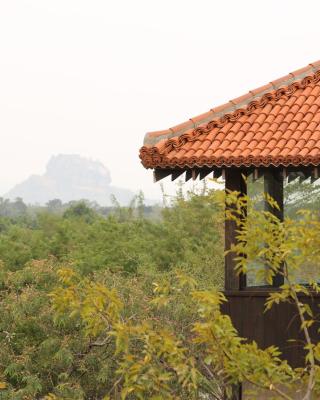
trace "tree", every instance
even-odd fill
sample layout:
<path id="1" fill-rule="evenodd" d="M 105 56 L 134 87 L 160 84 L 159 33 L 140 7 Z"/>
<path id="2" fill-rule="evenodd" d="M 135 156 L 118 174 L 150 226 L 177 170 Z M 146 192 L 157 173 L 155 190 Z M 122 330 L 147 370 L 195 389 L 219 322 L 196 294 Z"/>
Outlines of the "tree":
<path id="1" fill-rule="evenodd" d="M 66 218 L 82 218 L 86 220 L 88 222 L 92 221 L 94 218 L 95 212 L 83 201 L 78 201 L 80 202 L 75 202 L 75 204 L 73 204 L 64 212 L 63 217 Z"/>
<path id="2" fill-rule="evenodd" d="M 25 203 L 24 203 L 22 198 L 19 197 L 18 196 L 12 204 L 13 214 L 18 216 L 23 215 L 26 213 L 27 209 L 27 207 Z"/>
<path id="3" fill-rule="evenodd" d="M 194 279 L 180 270 L 176 273 L 175 278 L 154 284 L 154 296 L 144 307 L 146 313 L 140 320 L 125 313 L 125 304 L 116 290 L 95 281 L 83 280 L 72 270 L 66 269 L 59 271 L 61 287 L 52 292 L 53 304 L 58 316 L 68 314 L 82 322 L 85 334 L 104 343 L 114 342 L 118 377 L 105 395 L 104 399 L 197 399 L 202 396 L 209 399 L 221 399 L 225 394 L 230 395 L 232 384 L 248 382 L 258 389 L 264 389 L 272 393 L 274 399 L 293 400 L 292 387 L 299 388 L 302 400 L 311 400 L 312 396 L 320 396 L 320 342 L 311 342 L 310 327 L 318 323 L 309 306 L 299 299 L 299 293 L 312 297 L 313 291 L 320 292 L 320 287 L 316 279 L 309 278 L 309 287 L 295 281 L 296 272 L 308 261 L 319 266 L 320 256 L 320 221 L 311 211 L 301 211 L 299 222 L 288 219 L 281 223 L 271 212 L 256 210 L 247 197 L 235 192 L 229 194 L 225 200 L 231 207 L 225 216 L 234 220 L 238 227 L 238 242 L 231 249 L 237 256 L 237 272 L 246 274 L 253 264 L 252 260 L 257 261 L 252 272 L 260 276 L 270 283 L 275 274 L 282 274 L 285 282 L 278 292 L 271 293 L 266 303 L 267 309 L 281 302 L 293 302 L 298 312 L 305 339 L 306 358 L 304 368 L 293 368 L 280 358 L 280 351 L 274 346 L 261 350 L 257 345 L 239 337 L 229 317 L 221 312 L 221 304 L 227 299 L 216 290 L 201 290 Z M 168 316 L 180 307 L 184 307 L 194 319 L 186 325 L 174 324 Z M 272 199 L 267 198 L 271 207 L 278 207 Z M 164 325 L 163 315 L 172 322 L 168 325 Z M 245 208 L 250 210 L 247 215 Z"/>
<path id="4" fill-rule="evenodd" d="M 59 199 L 52 199 L 46 203 L 46 206 L 49 212 L 58 213 L 56 212 L 61 212 L 62 208 L 63 208 L 63 204 L 61 200 Z"/>

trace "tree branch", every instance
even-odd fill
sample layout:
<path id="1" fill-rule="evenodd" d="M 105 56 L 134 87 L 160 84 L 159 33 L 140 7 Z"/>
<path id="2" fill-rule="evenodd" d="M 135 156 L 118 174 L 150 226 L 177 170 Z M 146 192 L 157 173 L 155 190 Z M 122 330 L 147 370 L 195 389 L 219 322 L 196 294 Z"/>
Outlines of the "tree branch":
<path id="1" fill-rule="evenodd" d="M 289 278 L 288 264 L 284 262 L 285 271 L 284 275 L 287 281 L 299 314 L 301 324 L 304 334 L 309 350 L 310 373 L 308 381 L 308 384 L 306 393 L 302 400 L 311 400 L 312 393 L 315 382 L 315 359 L 314 355 L 313 346 L 310 336 L 309 331 L 306 325 L 306 320 L 302 309 L 302 305 L 298 298 L 297 293 L 294 287 Z"/>

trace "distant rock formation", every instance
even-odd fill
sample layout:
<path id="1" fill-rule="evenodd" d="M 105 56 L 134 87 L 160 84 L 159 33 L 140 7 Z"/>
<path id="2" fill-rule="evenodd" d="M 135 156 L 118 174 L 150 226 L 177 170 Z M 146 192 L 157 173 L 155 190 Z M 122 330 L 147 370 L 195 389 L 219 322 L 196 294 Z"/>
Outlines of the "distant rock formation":
<path id="1" fill-rule="evenodd" d="M 111 204 L 111 195 L 114 195 L 120 204 L 124 205 L 128 204 L 135 194 L 129 190 L 116 187 L 111 185 L 111 178 L 109 170 L 99 161 L 95 161 L 76 155 L 67 155 L 61 154 L 51 158 L 46 167 L 46 171 L 44 175 L 33 175 L 13 188 L 3 196 L 9 199 L 13 199 L 20 197 L 28 204 L 44 204 L 53 199 L 59 199 L 63 202 L 85 199 L 96 202 L 103 206 Z"/>

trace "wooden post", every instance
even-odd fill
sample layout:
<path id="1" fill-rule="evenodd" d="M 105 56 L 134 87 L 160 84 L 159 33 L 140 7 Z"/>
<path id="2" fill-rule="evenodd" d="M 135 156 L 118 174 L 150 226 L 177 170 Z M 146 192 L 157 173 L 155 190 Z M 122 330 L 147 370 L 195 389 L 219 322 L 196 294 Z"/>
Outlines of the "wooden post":
<path id="1" fill-rule="evenodd" d="M 281 169 L 266 169 L 264 175 L 264 191 L 274 200 L 275 200 L 279 207 L 279 209 L 274 208 L 265 200 L 265 210 L 271 213 L 277 217 L 281 221 L 283 221 L 284 215 L 283 193 L 283 189 L 284 175 Z M 273 278 L 273 286 L 278 287 L 284 283 L 284 279 L 282 275 L 278 274 Z"/>
<path id="2" fill-rule="evenodd" d="M 225 291 L 235 290 L 239 290 L 245 286 L 245 276 L 237 276 L 234 268 L 235 268 L 234 254 L 228 253 L 225 257 Z M 240 169 L 236 168 L 225 168 L 225 187 L 226 191 L 236 191 L 246 195 L 247 192 L 246 182 L 243 178 L 244 171 Z M 225 250 L 229 250 L 231 245 L 232 244 L 236 243 L 236 225 L 234 221 L 225 220 Z"/>
<path id="3" fill-rule="evenodd" d="M 242 275 L 238 276 L 235 271 L 235 267 L 234 254 L 228 253 L 225 257 L 225 290 L 228 291 L 236 290 L 237 291 L 244 287 L 246 278 Z M 247 192 L 247 184 L 242 175 L 247 175 L 242 170 L 234 168 L 228 168 L 224 170 L 225 186 L 226 192 L 231 191 L 236 191 L 246 195 Z M 236 225 L 234 221 L 225 220 L 225 250 L 229 250 L 231 245 L 236 242 Z M 232 400 L 242 400 L 242 384 L 233 386 Z"/>
<path id="4" fill-rule="evenodd" d="M 274 215 L 280 220 L 283 221 L 284 214 L 283 209 L 283 173 L 281 169 L 266 169 L 264 173 L 264 191 L 272 198 L 276 201 L 280 209 L 278 210 L 270 206 L 269 202 L 265 202 L 265 210 L 268 211 Z"/>
<path id="5" fill-rule="evenodd" d="M 242 385 L 240 384 L 234 386 L 232 395 L 231 400 L 242 400 L 243 396 L 242 395 Z"/>

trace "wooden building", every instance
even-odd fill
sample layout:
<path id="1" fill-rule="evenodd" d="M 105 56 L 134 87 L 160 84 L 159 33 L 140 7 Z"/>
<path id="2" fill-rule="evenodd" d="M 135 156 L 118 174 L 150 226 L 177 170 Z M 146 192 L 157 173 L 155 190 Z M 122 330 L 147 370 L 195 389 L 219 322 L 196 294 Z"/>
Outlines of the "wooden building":
<path id="1" fill-rule="evenodd" d="M 314 181 L 319 178 L 320 152 L 320 61 L 318 61 L 231 101 L 167 130 L 147 133 L 140 154 L 143 166 L 153 170 L 155 182 L 170 175 L 173 181 L 185 173 L 185 180 L 202 179 L 212 173 L 214 177 L 224 176 L 226 189 L 235 190 L 243 193 L 247 193 L 247 184 L 242 178 L 242 174 L 263 179 L 264 189 L 278 202 L 280 209 L 276 214 L 281 220 L 285 212 L 283 204 L 283 189 L 285 180 L 298 177 L 302 180 L 308 178 Z M 234 261 L 231 253 L 225 257 L 225 292 L 229 301 L 225 309 L 232 319 L 241 336 L 253 339 L 263 348 L 273 344 L 277 345 L 292 366 L 299 366 L 303 356 L 303 348 L 288 342 L 289 338 L 300 337 L 300 324 L 294 308 L 287 303 L 273 308 L 269 313 L 264 313 L 264 303 L 270 291 L 275 290 L 282 284 L 282 276 L 276 276 L 271 287 L 261 284 L 252 284 L 246 276 L 237 276 L 234 271 Z M 225 246 L 227 250 L 235 240 L 235 225 L 231 222 L 226 220 L 225 231 Z M 315 297 L 309 301 L 314 310 L 318 309 L 319 298 Z M 241 398 L 240 392 L 235 398 Z M 317 335 L 316 329 L 312 334 Z"/>

